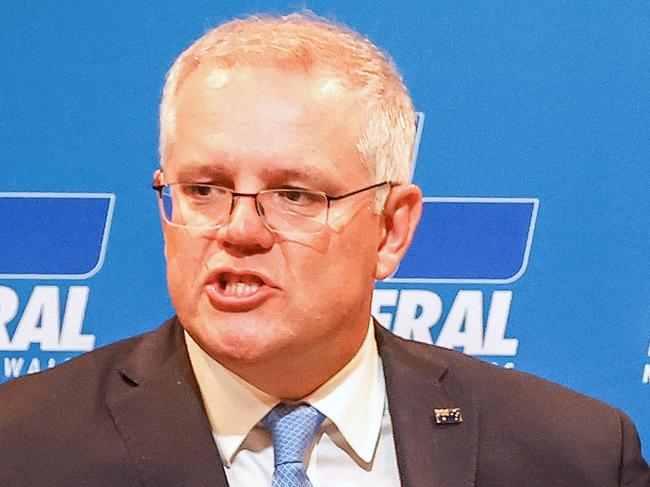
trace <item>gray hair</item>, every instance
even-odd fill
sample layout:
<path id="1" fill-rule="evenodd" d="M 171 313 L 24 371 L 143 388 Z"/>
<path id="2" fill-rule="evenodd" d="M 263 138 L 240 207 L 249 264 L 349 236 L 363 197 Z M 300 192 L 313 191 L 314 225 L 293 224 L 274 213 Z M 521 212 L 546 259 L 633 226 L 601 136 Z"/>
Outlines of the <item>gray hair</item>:
<path id="1" fill-rule="evenodd" d="M 408 182 L 410 178 L 416 128 L 415 115 L 411 99 L 400 74 L 390 59 L 368 39 L 344 26 L 310 14 L 293 14 L 285 16 L 253 16 L 224 23 L 206 33 L 180 55 L 167 74 L 160 109 L 160 158 L 163 165 L 173 149 L 176 115 L 176 98 L 187 77 L 199 64 L 208 64 L 227 69 L 239 66 L 279 67 L 308 73 L 323 68 L 335 71 L 359 90 L 361 106 L 365 109 L 366 123 L 357 145 L 360 157 L 375 182 L 388 181 Z"/>

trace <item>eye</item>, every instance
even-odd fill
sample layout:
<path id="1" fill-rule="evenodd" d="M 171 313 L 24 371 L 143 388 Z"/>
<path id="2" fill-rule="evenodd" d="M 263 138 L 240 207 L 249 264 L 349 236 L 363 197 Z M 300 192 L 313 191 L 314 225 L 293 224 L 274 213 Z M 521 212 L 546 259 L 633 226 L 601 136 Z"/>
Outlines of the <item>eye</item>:
<path id="1" fill-rule="evenodd" d="M 298 202 L 303 199 L 304 199 L 303 193 L 301 191 L 291 190 L 286 190 L 279 193 L 279 195 L 283 198 L 288 200 L 292 202 Z"/>
<path id="2" fill-rule="evenodd" d="M 283 190 L 278 190 L 276 193 L 279 198 L 286 203 L 297 205 L 311 205 L 319 203 L 323 197 L 319 193 L 309 192 L 311 191 L 288 189 Z"/>
<path id="3" fill-rule="evenodd" d="M 183 193 L 191 197 L 202 198 L 218 196 L 220 192 L 219 188 L 212 186 L 208 185 L 196 184 L 184 184 L 182 187 Z"/>

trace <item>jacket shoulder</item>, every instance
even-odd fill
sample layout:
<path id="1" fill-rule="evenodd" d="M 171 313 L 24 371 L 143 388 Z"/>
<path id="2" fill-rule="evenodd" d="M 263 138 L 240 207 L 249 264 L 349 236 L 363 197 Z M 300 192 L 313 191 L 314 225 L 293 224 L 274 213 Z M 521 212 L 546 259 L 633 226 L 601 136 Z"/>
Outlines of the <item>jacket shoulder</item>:
<path id="1" fill-rule="evenodd" d="M 0 476 L 0 485 L 133 485 L 138 477 L 137 468 L 109 411 L 108 398 L 129 390 L 128 378 L 121 373 L 122 368 L 143 362 L 156 371 L 159 364 L 156 359 L 164 360 L 166 353 L 179 343 L 179 331 L 171 319 L 156 330 L 97 349 L 43 372 L 11 380 L 0 387 L 0 456 L 3 460 Z"/>
<path id="2" fill-rule="evenodd" d="M 504 475 L 513 471 L 508 465 L 526 465 L 528 472 L 553 472 L 561 477 L 571 478 L 582 475 L 581 485 L 616 485 L 630 479 L 626 485 L 648 485 L 650 472 L 640 453 L 639 437 L 630 419 L 619 409 L 550 381 L 528 373 L 500 367 L 456 351 L 402 339 L 391 335 L 388 339 L 392 346 L 402 350 L 399 356 L 415 364 L 436 362 L 436 370 L 441 370 L 439 384 L 452 398 L 459 391 L 470 396 L 478 407 L 480 448 L 479 457 L 479 478 L 492 481 L 497 485 L 506 485 Z M 594 475 L 599 477 L 598 483 L 591 483 Z"/>
<path id="3" fill-rule="evenodd" d="M 55 401 L 60 398 L 70 399 L 70 394 L 78 396 L 104 383 L 114 370 L 117 363 L 138 345 L 146 334 L 125 339 L 97 349 L 79 356 L 60 364 L 53 368 L 36 373 L 19 377 L 0 385 L 0 411 L 13 406 L 24 399 L 30 402 L 42 396 L 49 401 Z M 69 390 L 68 386 L 72 386 L 73 390 Z"/>
<path id="4" fill-rule="evenodd" d="M 589 407 L 607 414 L 619 415 L 616 409 L 601 401 L 577 392 L 559 384 L 523 371 L 501 367 L 457 351 L 436 346 L 412 341 L 393 336 L 407 352 L 422 360 L 432 360 L 445 370 L 442 381 L 452 387 L 470 391 L 473 396 L 483 404 L 497 403 L 504 405 L 511 403 L 534 404 L 540 407 L 550 406 L 560 407 L 562 403 L 571 404 L 577 403 L 584 407 Z"/>
<path id="5" fill-rule="evenodd" d="M 89 423 L 100 432 L 102 428 L 113 429 L 106 409 L 106 392 L 115 383 L 123 380 L 118 371 L 119 365 L 126 362 L 133 356 L 137 356 L 136 351 L 157 340 L 163 340 L 170 332 L 172 322 L 167 322 L 158 329 L 105 346 L 77 357 L 48 370 L 10 380 L 0 386 L 0 437 L 5 445 L 49 445 L 55 437 L 58 442 L 77 441 L 80 437 L 89 435 Z"/>

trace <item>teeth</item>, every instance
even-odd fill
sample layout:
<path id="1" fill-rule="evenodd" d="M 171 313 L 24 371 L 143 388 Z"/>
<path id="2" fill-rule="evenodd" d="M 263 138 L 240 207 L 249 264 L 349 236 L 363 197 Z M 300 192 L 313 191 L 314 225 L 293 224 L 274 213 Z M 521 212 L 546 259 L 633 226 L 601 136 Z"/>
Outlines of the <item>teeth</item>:
<path id="1" fill-rule="evenodd" d="M 238 281 L 231 281 L 225 284 L 224 290 L 224 294 L 226 295 L 242 297 L 243 296 L 249 296 L 255 293 L 259 289 L 260 285 L 256 283 L 246 283 Z"/>
<path id="2" fill-rule="evenodd" d="M 219 276 L 218 281 L 225 296 L 246 297 L 255 294 L 264 283 L 259 277 L 251 274 L 237 274 L 226 272 Z"/>

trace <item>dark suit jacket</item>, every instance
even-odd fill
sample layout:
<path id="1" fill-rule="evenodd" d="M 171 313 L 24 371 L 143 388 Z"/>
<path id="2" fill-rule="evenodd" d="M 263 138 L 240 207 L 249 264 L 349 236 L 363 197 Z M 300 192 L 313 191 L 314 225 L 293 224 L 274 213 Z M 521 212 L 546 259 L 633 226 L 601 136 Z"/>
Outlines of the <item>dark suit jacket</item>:
<path id="1" fill-rule="evenodd" d="M 456 352 L 402 340 L 377 325 L 377 337 L 384 368 L 400 473 L 405 487 L 579 487 L 650 486 L 650 473 L 640 454 L 637 433 L 627 417 L 611 407 L 532 376 L 495 367 Z M 0 388 L 0 486 L 9 486 L 227 486 L 226 479 L 201 402 L 178 322 L 172 319 L 156 331 L 102 348 L 43 373 L 10 381 Z M 433 408 L 460 407 L 464 421 L 459 424 L 436 425 Z"/>

